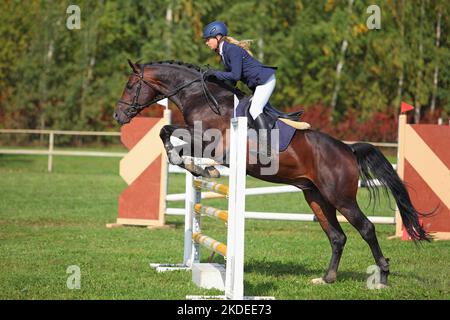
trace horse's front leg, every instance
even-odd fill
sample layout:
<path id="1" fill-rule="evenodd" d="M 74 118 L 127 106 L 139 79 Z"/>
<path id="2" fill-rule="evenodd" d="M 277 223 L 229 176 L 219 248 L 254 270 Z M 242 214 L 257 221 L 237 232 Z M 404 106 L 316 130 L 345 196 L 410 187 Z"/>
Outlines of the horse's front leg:
<path id="1" fill-rule="evenodd" d="M 218 170 L 213 167 L 206 167 L 205 169 L 195 164 L 191 157 L 191 160 L 183 159 L 182 155 L 193 156 L 192 152 L 186 152 L 186 148 L 182 146 L 175 147 L 172 143 L 170 139 L 173 134 L 177 139 L 180 132 L 174 132 L 178 129 L 181 131 L 182 135 L 180 135 L 189 146 L 188 150 L 195 150 L 196 143 L 202 144 L 202 141 L 195 141 L 192 130 L 171 125 L 165 125 L 160 132 L 160 137 L 162 141 L 170 163 L 178 166 L 189 171 L 195 176 L 201 176 L 209 178 L 216 178 L 220 176 Z"/>
<path id="2" fill-rule="evenodd" d="M 184 162 L 182 158 L 179 154 L 179 152 L 175 147 L 170 140 L 170 138 L 175 130 L 179 129 L 180 128 L 172 125 L 166 125 L 164 126 L 163 126 L 160 132 L 160 137 L 162 141 L 168 157 L 169 162 L 174 165 L 177 165 L 183 168 L 184 168 Z"/>

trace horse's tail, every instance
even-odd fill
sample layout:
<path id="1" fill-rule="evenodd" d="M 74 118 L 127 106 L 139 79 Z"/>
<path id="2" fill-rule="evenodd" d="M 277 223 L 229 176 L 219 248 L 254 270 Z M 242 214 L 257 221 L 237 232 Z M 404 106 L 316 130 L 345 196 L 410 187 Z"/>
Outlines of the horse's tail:
<path id="1" fill-rule="evenodd" d="M 349 146 L 356 156 L 360 174 L 362 181 L 369 189 L 370 195 L 378 195 L 378 191 L 375 184 L 372 180 L 372 177 L 378 179 L 383 186 L 389 188 L 395 200 L 403 222 L 408 234 L 412 240 L 423 240 L 430 241 L 430 236 L 422 227 L 419 222 L 419 215 L 423 217 L 423 214 L 417 211 L 411 202 L 407 189 L 394 169 L 391 164 L 379 150 L 371 144 L 365 143 L 356 143 Z"/>

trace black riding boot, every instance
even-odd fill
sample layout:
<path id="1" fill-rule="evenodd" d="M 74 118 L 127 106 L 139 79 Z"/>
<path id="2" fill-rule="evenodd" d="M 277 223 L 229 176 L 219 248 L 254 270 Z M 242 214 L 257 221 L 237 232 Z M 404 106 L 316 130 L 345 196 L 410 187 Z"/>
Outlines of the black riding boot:
<path id="1" fill-rule="evenodd" d="M 270 129 L 267 121 L 264 114 L 262 112 L 254 121 L 256 131 L 259 138 L 259 153 L 263 155 L 265 157 L 271 157 L 271 140 Z"/>

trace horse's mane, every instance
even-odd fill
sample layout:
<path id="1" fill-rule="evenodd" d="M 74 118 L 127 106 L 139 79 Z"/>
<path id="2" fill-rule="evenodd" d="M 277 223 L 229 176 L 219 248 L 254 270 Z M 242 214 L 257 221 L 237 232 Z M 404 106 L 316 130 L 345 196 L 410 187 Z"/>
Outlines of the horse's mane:
<path id="1" fill-rule="evenodd" d="M 160 65 L 174 65 L 183 66 L 189 69 L 194 69 L 194 70 L 199 72 L 201 71 L 201 67 L 198 66 L 190 63 L 186 63 L 182 61 L 174 60 L 166 60 L 162 61 L 153 61 L 143 64 L 143 66 Z"/>
<path id="2" fill-rule="evenodd" d="M 148 66 L 167 65 L 184 67 L 190 70 L 194 70 L 200 73 L 203 69 L 197 65 L 191 63 L 187 63 L 182 61 L 176 60 L 165 60 L 163 61 L 151 61 L 141 65 L 145 66 L 143 67 Z M 221 80 L 217 80 L 224 84 L 225 88 L 227 88 L 231 91 L 238 95 L 245 96 L 245 93 L 239 89 L 240 88 L 229 86 L 231 85 Z"/>

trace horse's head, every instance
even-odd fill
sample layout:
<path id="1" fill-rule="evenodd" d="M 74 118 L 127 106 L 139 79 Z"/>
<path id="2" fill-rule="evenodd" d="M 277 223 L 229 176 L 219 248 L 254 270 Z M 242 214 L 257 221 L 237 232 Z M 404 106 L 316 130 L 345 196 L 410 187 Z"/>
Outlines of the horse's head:
<path id="1" fill-rule="evenodd" d="M 164 98 L 168 98 L 177 105 L 181 112 L 185 109 L 182 105 L 187 106 L 191 104 L 192 108 L 186 108 L 192 116 L 194 108 L 199 111 L 194 114 L 203 114 L 203 111 L 210 112 L 220 115 L 220 108 L 228 108 L 228 111 L 233 109 L 233 105 L 228 103 L 232 98 L 233 88 L 218 80 L 204 80 L 204 71 L 197 66 L 176 61 L 161 61 L 148 63 L 144 65 L 140 64 L 133 64 L 129 59 L 128 62 L 133 71 L 130 75 L 127 83 L 120 100 L 118 102 L 114 114 L 114 119 L 121 125 L 128 123 L 134 117 L 144 108 Z M 218 100 L 222 104 L 219 109 Z"/>
<path id="2" fill-rule="evenodd" d="M 152 81 L 144 78 L 144 65 L 133 64 L 129 59 L 128 62 L 133 71 L 130 75 L 127 82 L 121 97 L 116 106 L 113 117 L 121 125 L 128 123 L 134 117 L 143 109 L 157 100 L 156 98 L 161 94 L 157 89 L 157 85 L 150 82 Z"/>

